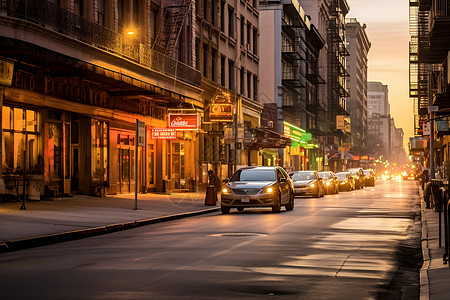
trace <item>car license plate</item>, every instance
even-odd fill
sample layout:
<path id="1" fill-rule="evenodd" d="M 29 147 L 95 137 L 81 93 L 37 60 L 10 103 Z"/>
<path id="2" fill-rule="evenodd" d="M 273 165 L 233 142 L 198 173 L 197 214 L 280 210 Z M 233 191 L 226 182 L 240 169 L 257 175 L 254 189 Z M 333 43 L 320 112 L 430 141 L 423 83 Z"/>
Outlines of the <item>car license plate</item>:
<path id="1" fill-rule="evenodd" d="M 306 191 L 308 189 L 301 188 L 297 188 L 299 189 L 294 189 L 294 192 L 297 193 L 302 193 Z"/>
<path id="2" fill-rule="evenodd" d="M 245 197 L 241 197 L 241 202 L 244 203 L 249 203 L 250 201 L 249 197 L 247 196 Z"/>

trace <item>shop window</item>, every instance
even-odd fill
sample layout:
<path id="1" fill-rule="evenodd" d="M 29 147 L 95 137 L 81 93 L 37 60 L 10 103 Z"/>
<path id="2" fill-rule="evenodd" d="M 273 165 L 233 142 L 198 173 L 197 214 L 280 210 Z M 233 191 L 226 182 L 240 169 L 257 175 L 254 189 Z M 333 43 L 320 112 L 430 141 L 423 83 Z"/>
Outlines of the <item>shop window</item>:
<path id="1" fill-rule="evenodd" d="M 2 147 L 2 164 L 4 173 L 23 172 L 25 165 L 27 173 L 34 173 L 43 174 L 43 169 L 39 167 L 43 165 L 39 150 L 39 123 L 38 114 L 36 111 L 19 108 L 15 108 L 4 106 L 2 110 L 2 124 L 3 128 Z"/>
<path id="2" fill-rule="evenodd" d="M 94 120 L 92 128 L 93 152 L 93 163 L 92 167 L 93 171 L 92 177 L 93 181 L 102 184 L 108 180 L 108 145 L 109 141 L 108 134 L 108 124 L 105 122 Z"/>
<path id="3" fill-rule="evenodd" d="M 47 160 L 49 167 L 49 178 L 60 178 L 61 170 L 61 154 L 62 156 L 61 139 L 62 134 L 61 131 L 61 124 L 49 124 L 48 143 L 48 153 Z"/>

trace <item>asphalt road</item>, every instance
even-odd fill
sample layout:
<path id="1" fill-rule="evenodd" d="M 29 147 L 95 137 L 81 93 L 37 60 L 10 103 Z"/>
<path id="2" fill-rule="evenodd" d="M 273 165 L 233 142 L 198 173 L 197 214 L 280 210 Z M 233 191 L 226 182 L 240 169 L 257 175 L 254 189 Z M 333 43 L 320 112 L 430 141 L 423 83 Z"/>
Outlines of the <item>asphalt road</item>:
<path id="1" fill-rule="evenodd" d="M 411 181 L 378 182 L 376 187 L 317 198 L 296 198 L 294 211 L 275 214 L 268 209 L 250 209 L 240 212 L 233 210 L 228 216 L 217 213 L 147 226 L 106 235 L 0 255 L 0 299 L 254 299 L 270 298 L 285 299 L 399 299 L 404 295 L 413 300 L 418 294 L 418 275 L 414 271 L 420 225 L 418 196 L 416 183 Z"/>

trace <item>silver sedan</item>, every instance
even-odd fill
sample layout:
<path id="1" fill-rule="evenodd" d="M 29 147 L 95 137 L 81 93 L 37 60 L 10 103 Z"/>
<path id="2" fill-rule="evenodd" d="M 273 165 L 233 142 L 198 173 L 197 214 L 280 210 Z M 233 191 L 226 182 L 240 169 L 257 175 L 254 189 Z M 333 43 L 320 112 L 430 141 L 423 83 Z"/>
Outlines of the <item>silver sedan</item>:
<path id="1" fill-rule="evenodd" d="M 246 207 L 271 207 L 273 212 L 280 212 L 281 206 L 285 206 L 286 210 L 293 210 L 294 206 L 293 185 L 292 181 L 284 169 L 280 167 L 245 167 L 236 171 L 227 183 L 222 189 L 221 198 L 221 210 L 224 214 L 229 213 L 230 208 L 237 208 L 240 212 Z"/>

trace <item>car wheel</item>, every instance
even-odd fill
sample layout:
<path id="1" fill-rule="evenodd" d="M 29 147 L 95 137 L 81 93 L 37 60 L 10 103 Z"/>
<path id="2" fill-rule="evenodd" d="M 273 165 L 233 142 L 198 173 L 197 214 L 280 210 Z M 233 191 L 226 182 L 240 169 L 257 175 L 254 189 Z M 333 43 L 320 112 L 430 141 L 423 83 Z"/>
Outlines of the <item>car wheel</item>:
<path id="1" fill-rule="evenodd" d="M 221 206 L 221 210 L 222 214 L 228 214 L 230 212 L 230 208 L 228 207 Z"/>
<path id="2" fill-rule="evenodd" d="M 281 196 L 280 196 L 274 205 L 273 207 L 272 205 L 272 212 L 275 213 L 279 213 L 281 210 Z"/>
<path id="3" fill-rule="evenodd" d="M 314 195 L 313 197 L 318 198 L 320 197 L 320 191 L 318 188 L 317 191 Z"/>
<path id="4" fill-rule="evenodd" d="M 292 211 L 294 209 L 294 205 L 295 201 L 294 202 L 294 197 L 293 193 L 290 193 L 290 196 L 289 201 L 287 205 L 285 205 L 285 209 L 288 211 Z"/>
<path id="5" fill-rule="evenodd" d="M 240 212 L 244 211 L 244 207 L 239 207 L 236 209 Z"/>

